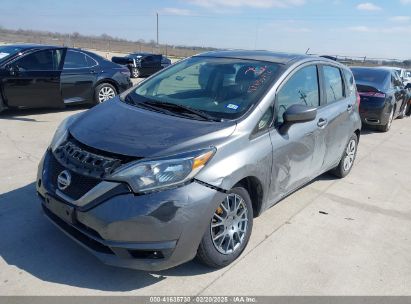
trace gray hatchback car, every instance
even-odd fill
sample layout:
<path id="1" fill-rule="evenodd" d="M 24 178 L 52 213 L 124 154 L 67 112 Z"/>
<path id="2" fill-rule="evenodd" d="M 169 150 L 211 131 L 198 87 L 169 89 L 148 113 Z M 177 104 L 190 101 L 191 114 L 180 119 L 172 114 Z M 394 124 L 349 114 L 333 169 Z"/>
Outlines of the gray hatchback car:
<path id="1" fill-rule="evenodd" d="M 37 189 L 45 213 L 52 222 L 107 264 L 145 270 L 160 270 L 173 267 L 196 257 L 211 267 L 225 267 L 241 255 L 249 240 L 253 225 L 253 218 L 291 193 L 321 174 L 330 170 L 340 177 L 346 176 L 353 166 L 360 134 L 361 122 L 358 110 L 359 99 L 352 74 L 348 68 L 334 61 L 310 56 L 275 53 L 264 51 L 221 51 L 202 54 L 188 58 L 152 76 L 123 94 L 87 111 L 70 117 L 61 123 L 39 166 Z"/>

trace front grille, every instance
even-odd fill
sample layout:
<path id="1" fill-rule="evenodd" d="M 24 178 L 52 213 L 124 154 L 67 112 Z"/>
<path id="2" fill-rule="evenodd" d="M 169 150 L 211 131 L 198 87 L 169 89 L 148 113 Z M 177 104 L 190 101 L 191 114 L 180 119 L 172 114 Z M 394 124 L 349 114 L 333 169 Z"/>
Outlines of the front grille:
<path id="1" fill-rule="evenodd" d="M 89 191 L 102 181 L 97 178 L 89 176 L 82 175 L 75 172 L 63 166 L 56 158 L 52 152 L 50 156 L 49 171 L 49 179 L 53 186 L 57 187 L 57 180 L 58 176 L 62 171 L 67 170 L 71 175 L 71 182 L 69 186 L 65 189 L 60 191 L 72 199 L 76 200 L 80 198 Z"/>
<path id="2" fill-rule="evenodd" d="M 122 161 L 119 159 L 101 155 L 96 154 L 85 149 L 78 144 L 74 139 L 70 139 L 57 148 L 54 153 L 56 158 L 66 167 L 74 171 L 98 178 L 103 178 L 107 175 L 111 173 L 122 164 Z"/>

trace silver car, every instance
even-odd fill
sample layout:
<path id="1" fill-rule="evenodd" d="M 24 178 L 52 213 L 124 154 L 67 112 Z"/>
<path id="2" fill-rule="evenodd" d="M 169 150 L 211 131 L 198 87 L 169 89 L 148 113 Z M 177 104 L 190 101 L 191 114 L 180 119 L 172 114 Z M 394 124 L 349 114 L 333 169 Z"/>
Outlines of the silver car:
<path id="1" fill-rule="evenodd" d="M 39 166 L 37 188 L 44 212 L 56 225 L 107 264 L 145 270 L 159 270 L 172 267 L 195 258 L 212 267 L 224 267 L 239 257 L 248 243 L 253 228 L 253 219 L 282 199 L 321 174 L 330 170 L 339 177 L 345 177 L 353 167 L 360 135 L 361 122 L 358 110 L 359 99 L 352 73 L 347 67 L 328 59 L 302 55 L 284 54 L 262 51 L 218 51 L 193 56 L 167 68 L 121 95 L 87 111 L 68 118 L 59 127 Z"/>

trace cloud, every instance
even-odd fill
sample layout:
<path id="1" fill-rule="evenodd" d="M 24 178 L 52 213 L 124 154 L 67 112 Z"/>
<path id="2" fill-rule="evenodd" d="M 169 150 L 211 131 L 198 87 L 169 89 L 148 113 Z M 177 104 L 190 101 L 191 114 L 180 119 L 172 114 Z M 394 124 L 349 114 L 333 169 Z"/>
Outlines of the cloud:
<path id="1" fill-rule="evenodd" d="M 359 10 L 372 11 L 378 11 L 382 10 L 382 8 L 370 2 L 368 2 L 364 3 L 358 4 L 356 8 Z"/>
<path id="2" fill-rule="evenodd" d="M 359 32 L 369 32 L 373 31 L 372 29 L 366 26 L 352 26 L 354 27 L 350 27 L 346 28 L 350 31 Z"/>
<path id="3" fill-rule="evenodd" d="M 187 16 L 193 15 L 191 11 L 187 9 L 175 8 L 165 8 L 161 10 L 160 13 L 172 15 Z"/>
<path id="4" fill-rule="evenodd" d="M 407 22 L 411 20 L 411 17 L 409 16 L 395 16 L 388 19 L 391 21 L 401 23 Z"/>
<path id="5" fill-rule="evenodd" d="M 365 26 L 356 26 L 345 28 L 345 30 L 362 33 L 377 33 L 382 34 L 380 33 L 391 34 L 407 34 L 411 33 L 411 26 L 407 25 L 408 26 L 399 26 L 387 27 L 373 28 Z"/>
<path id="6" fill-rule="evenodd" d="M 411 4 L 411 0 L 401 0 L 399 1 L 403 4 Z"/>
<path id="7" fill-rule="evenodd" d="M 307 0 L 184 0 L 191 4 L 199 6 L 208 8 L 225 7 L 229 7 L 236 8 L 241 7 L 264 8 L 270 8 L 274 7 L 281 8 L 304 5 Z"/>

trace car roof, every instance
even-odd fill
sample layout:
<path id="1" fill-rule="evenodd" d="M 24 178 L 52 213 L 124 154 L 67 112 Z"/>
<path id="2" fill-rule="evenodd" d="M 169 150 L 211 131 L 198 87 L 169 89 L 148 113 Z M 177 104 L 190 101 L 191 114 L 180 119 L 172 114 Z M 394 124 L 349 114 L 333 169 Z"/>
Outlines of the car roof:
<path id="1" fill-rule="evenodd" d="M 316 57 L 311 55 L 307 55 L 288 53 L 277 52 L 261 50 L 252 51 L 248 50 L 227 50 L 225 51 L 213 51 L 199 54 L 194 56 L 208 57 L 225 58 L 230 58 L 243 59 L 263 61 L 288 65 L 297 61 L 304 60 L 319 60 L 327 62 L 335 62 L 326 58 Z"/>
<path id="2" fill-rule="evenodd" d="M 23 50 L 34 49 L 41 49 L 56 48 L 60 48 L 57 46 L 46 45 L 34 44 L 8 44 L 6 45 L 1 45 L 4 46 L 10 46 L 20 48 Z"/>
<path id="3" fill-rule="evenodd" d="M 393 68 L 387 67 L 375 66 L 369 67 L 371 66 L 351 66 L 350 69 L 356 68 L 355 69 L 373 70 L 384 70 L 388 72 L 391 72 Z"/>

